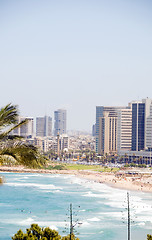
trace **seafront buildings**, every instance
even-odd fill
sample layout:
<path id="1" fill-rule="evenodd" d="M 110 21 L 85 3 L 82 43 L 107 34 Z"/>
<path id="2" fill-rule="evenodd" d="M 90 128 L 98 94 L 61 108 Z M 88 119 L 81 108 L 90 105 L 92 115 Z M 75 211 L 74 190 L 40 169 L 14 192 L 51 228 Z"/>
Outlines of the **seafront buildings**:
<path id="1" fill-rule="evenodd" d="M 148 98 L 131 102 L 126 106 L 96 106 L 96 121 L 93 127 L 93 136 L 82 134 L 71 133 L 67 136 L 67 112 L 63 109 L 59 109 L 54 112 L 54 135 L 52 132 L 52 118 L 47 116 L 36 118 L 36 131 L 34 135 L 34 118 L 28 118 L 28 123 L 15 130 L 10 134 L 13 134 L 25 137 L 27 141 L 39 147 L 41 151 L 45 152 L 52 151 L 60 153 L 71 151 L 76 154 L 79 152 L 96 151 L 97 156 L 124 156 L 130 162 L 140 159 L 143 162 L 151 163 L 152 159 L 152 99 Z M 22 121 L 26 117 L 19 117 L 18 122 Z"/>
<path id="2" fill-rule="evenodd" d="M 129 106 L 126 108 L 118 110 L 117 127 L 117 151 L 124 150 L 124 151 L 129 150 L 131 150 L 132 146 L 132 111 L 131 106 Z"/>
<path id="3" fill-rule="evenodd" d="M 143 160 L 151 161 L 152 156 L 151 152 L 152 148 L 152 99 L 147 98 L 140 101 L 133 101 L 125 107 L 111 107 L 97 106 L 96 109 L 96 152 L 99 154 L 117 154 L 121 156 L 127 156 L 130 161 L 131 161 L 137 157 Z"/>
<path id="4" fill-rule="evenodd" d="M 116 124 L 118 112 L 119 109 L 122 109 L 126 107 L 108 106 L 110 107 L 101 106 L 97 106 L 96 109 L 96 125 L 95 123 L 96 131 L 96 152 L 98 153 L 102 153 L 100 152 L 106 153 L 105 147 L 108 147 L 109 145 L 108 154 L 111 150 L 112 149 L 116 151 L 116 140 L 117 141 L 114 135 L 117 135 L 117 133 L 115 133 L 116 129 Z M 115 142 L 115 143 L 113 141 L 112 143 L 112 138 Z M 109 141 L 109 143 L 105 143 L 107 142 L 105 141 Z M 107 125 L 109 125 L 109 129 L 108 127 Z M 108 146 L 106 145 L 108 144 Z M 115 145 L 115 148 L 114 146 Z"/>
<path id="5" fill-rule="evenodd" d="M 116 136 L 117 130 L 117 116 L 110 116 L 110 112 L 106 111 L 103 112 L 103 117 L 99 117 L 99 130 L 98 147 L 98 152 L 101 154 L 107 154 L 118 151 L 117 150 L 117 134 Z"/>

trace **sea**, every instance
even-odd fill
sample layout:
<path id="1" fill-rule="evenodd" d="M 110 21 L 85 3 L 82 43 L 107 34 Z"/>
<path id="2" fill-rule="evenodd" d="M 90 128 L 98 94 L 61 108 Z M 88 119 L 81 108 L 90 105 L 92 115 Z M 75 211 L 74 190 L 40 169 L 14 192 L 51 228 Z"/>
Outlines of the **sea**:
<path id="1" fill-rule="evenodd" d="M 81 240 L 123 240 L 128 239 L 127 233 L 128 211 L 127 191 L 125 190 L 113 188 L 104 184 L 94 182 L 79 178 L 73 175 L 47 174 L 23 173 L 0 173 L 4 177 L 5 181 L 3 185 L 0 186 L 0 240 L 10 240 L 13 235 L 20 229 L 24 232 L 26 232 L 26 228 L 29 228 L 32 223 L 37 223 L 41 227 L 49 227 L 58 231 L 63 236 L 69 234 L 70 222 L 70 203 L 72 207 L 73 228 L 76 236 Z M 147 240 L 147 234 L 152 234 L 152 193 L 129 191 L 130 217 L 131 240 Z"/>

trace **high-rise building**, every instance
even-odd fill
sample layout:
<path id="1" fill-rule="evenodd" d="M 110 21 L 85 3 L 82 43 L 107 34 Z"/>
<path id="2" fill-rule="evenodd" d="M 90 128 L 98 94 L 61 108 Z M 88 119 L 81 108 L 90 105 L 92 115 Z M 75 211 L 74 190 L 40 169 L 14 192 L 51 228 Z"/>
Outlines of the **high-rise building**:
<path id="1" fill-rule="evenodd" d="M 118 152 L 122 150 L 131 150 L 132 146 L 132 111 L 131 107 L 129 107 L 127 108 L 118 110 L 118 114 L 117 129 L 117 150 Z"/>
<path id="2" fill-rule="evenodd" d="M 146 98 L 147 99 L 143 99 L 142 102 L 145 103 L 145 149 L 150 148 L 151 150 L 152 146 L 152 99 Z"/>
<path id="3" fill-rule="evenodd" d="M 43 116 L 45 117 L 37 117 L 36 120 L 36 136 L 43 137 L 47 137 L 52 136 L 52 118 L 48 116 Z"/>
<path id="4" fill-rule="evenodd" d="M 62 109 L 58 109 L 58 110 L 54 112 L 54 135 L 57 136 L 57 134 L 62 135 L 60 134 L 64 134 L 66 133 L 67 115 L 66 110 Z"/>
<path id="5" fill-rule="evenodd" d="M 99 129 L 98 146 L 98 153 L 102 154 L 106 154 L 113 153 L 117 151 L 117 116 L 110 116 L 110 113 L 106 111 L 103 112 L 103 117 L 99 117 Z"/>
<path id="6" fill-rule="evenodd" d="M 15 129 L 11 132 L 12 135 L 16 135 L 26 137 L 28 138 L 33 136 L 34 130 L 34 119 L 31 117 L 23 117 L 19 116 L 18 119 L 18 123 L 19 123 L 24 120 L 27 119 L 28 119 L 28 122 L 20 127 Z"/>
<path id="7" fill-rule="evenodd" d="M 132 105 L 132 151 L 138 151 L 143 150 L 148 148 L 152 148 L 152 99 L 146 98 L 148 99 L 144 99 L 141 101 L 135 101 L 131 103 Z"/>
<path id="8" fill-rule="evenodd" d="M 102 113 L 107 112 L 108 112 L 108 117 L 117 117 L 117 113 L 119 109 L 126 108 L 124 107 L 114 107 L 110 106 L 108 107 L 100 106 L 96 106 L 96 152 L 99 153 L 101 152 L 101 148 L 100 150 L 98 145 L 99 141 L 99 135 L 101 132 L 99 134 L 99 119 L 100 117 L 104 117 L 104 114 Z M 100 138 L 101 140 L 101 135 Z"/>
<path id="9" fill-rule="evenodd" d="M 139 151 L 144 149 L 145 145 L 145 103 L 139 102 L 133 102 L 132 105 L 132 151 Z"/>
<path id="10" fill-rule="evenodd" d="M 98 153 L 99 152 L 98 149 L 99 135 L 99 118 L 102 117 L 103 117 L 103 115 L 104 107 L 102 106 L 96 106 L 96 125 L 95 123 L 96 127 L 96 152 Z"/>

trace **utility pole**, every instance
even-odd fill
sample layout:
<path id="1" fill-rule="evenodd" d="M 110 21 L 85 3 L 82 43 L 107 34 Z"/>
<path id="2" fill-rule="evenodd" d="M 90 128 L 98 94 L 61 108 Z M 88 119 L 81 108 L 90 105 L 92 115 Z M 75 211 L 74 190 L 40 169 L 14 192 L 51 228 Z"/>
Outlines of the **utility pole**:
<path id="1" fill-rule="evenodd" d="M 70 240 L 72 239 L 73 229 L 73 225 L 72 212 L 72 204 L 70 204 Z"/>
<path id="2" fill-rule="evenodd" d="M 128 240 L 130 240 L 130 211 L 129 198 L 129 193 L 127 191 L 127 195 L 128 209 Z"/>

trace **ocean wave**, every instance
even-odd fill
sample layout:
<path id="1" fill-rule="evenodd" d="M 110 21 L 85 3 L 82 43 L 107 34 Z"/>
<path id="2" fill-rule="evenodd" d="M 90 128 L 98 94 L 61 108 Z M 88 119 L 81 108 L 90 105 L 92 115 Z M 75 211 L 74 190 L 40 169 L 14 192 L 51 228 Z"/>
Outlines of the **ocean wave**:
<path id="1" fill-rule="evenodd" d="M 104 196 L 102 194 L 98 194 L 97 192 L 97 194 L 93 193 L 91 191 L 87 192 L 87 193 L 82 195 L 82 196 L 87 197 L 93 197 L 98 198 L 102 198 Z"/>
<path id="2" fill-rule="evenodd" d="M 63 227 L 65 226 L 65 222 L 49 221 L 40 221 L 37 219 L 33 217 L 32 218 L 20 219 L 3 219 L 2 223 L 3 222 L 4 223 L 16 225 L 22 226 L 26 226 L 30 227 L 30 225 L 34 223 L 39 225 L 41 227 L 50 227 L 51 229 L 58 230 L 58 227 Z"/>
<path id="3" fill-rule="evenodd" d="M 59 190 L 63 189 L 63 188 L 56 186 L 52 184 L 44 184 L 30 183 L 19 183 L 13 182 L 11 183 L 5 183 L 5 185 L 17 187 L 32 187 L 42 189 L 61 189 Z"/>
<path id="4" fill-rule="evenodd" d="M 102 220 L 96 217 L 92 217 L 94 218 L 87 219 L 88 221 L 95 222 L 101 221 Z"/>

